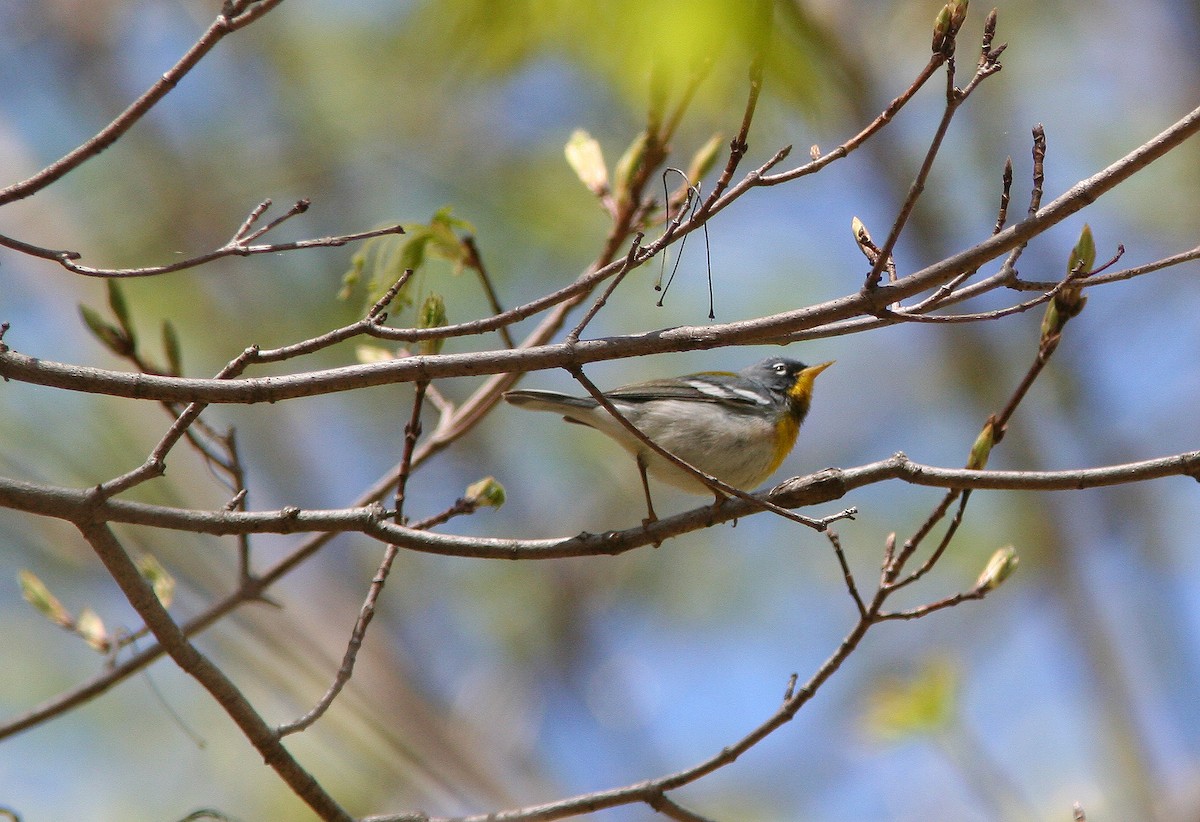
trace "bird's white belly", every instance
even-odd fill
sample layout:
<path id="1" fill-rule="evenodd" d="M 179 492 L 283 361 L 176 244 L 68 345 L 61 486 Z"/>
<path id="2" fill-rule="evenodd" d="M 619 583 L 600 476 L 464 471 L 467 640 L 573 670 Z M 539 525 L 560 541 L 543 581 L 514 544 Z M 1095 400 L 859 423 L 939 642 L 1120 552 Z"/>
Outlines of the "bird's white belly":
<path id="1" fill-rule="evenodd" d="M 657 444 L 702 471 L 734 487 L 745 490 L 753 489 L 769 476 L 774 466 L 777 440 L 772 422 L 747 415 L 727 413 L 714 404 L 693 402 L 656 401 L 650 407 L 620 404 L 618 408 L 638 428 L 652 437 Z M 692 493 L 707 494 L 712 491 L 701 481 L 657 454 L 635 438 L 603 409 L 596 409 L 589 417 L 590 424 L 609 433 L 631 453 L 642 456 L 649 474 L 659 481 Z"/>

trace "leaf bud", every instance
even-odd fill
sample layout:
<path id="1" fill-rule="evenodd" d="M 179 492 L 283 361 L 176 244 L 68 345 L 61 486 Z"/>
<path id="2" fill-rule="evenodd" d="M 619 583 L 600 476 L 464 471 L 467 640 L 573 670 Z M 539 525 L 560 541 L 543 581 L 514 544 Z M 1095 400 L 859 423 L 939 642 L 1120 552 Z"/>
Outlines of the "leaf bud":
<path id="1" fill-rule="evenodd" d="M 1009 545 L 999 549 L 992 555 L 976 583 L 975 590 L 982 592 L 990 592 L 999 587 L 1016 569 L 1019 563 L 1019 558 L 1013 546 Z"/>
<path id="2" fill-rule="evenodd" d="M 491 507 L 498 508 L 502 506 L 506 500 L 506 493 L 503 485 L 494 478 L 489 476 L 482 479 L 470 485 L 466 490 L 464 498 L 478 507 Z"/>

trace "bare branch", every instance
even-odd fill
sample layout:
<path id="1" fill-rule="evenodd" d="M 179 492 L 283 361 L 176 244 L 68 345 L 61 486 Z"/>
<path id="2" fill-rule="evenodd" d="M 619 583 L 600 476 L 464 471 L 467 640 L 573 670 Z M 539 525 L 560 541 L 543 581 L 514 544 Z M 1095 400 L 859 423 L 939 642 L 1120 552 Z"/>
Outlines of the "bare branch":
<path id="1" fill-rule="evenodd" d="M 539 559 L 620 553 L 719 523 L 748 516 L 762 508 L 759 500 L 728 499 L 718 508 L 707 505 L 624 531 L 535 540 L 465 537 L 431 533 L 384 522 L 384 511 L 377 506 L 327 510 L 286 509 L 271 511 L 192 510 L 117 499 L 96 501 L 88 491 L 35 484 L 0 478 L 0 506 L 77 523 L 94 519 L 216 535 L 247 533 L 364 533 L 385 542 L 394 541 L 411 550 L 457 556 L 504 559 Z M 912 462 L 903 454 L 853 468 L 830 469 L 784 481 L 759 499 L 783 507 L 809 506 L 839 499 L 854 489 L 893 479 L 920 486 L 955 489 L 1045 491 L 1106 487 L 1174 476 L 1200 477 L 1200 450 L 1153 459 L 1094 468 L 1056 471 L 1003 471 L 944 468 Z M 277 571 L 261 578 L 269 584 L 279 577 Z"/>
<path id="2" fill-rule="evenodd" d="M 242 236 L 243 232 L 261 213 L 262 204 L 256 208 L 229 241 L 218 249 L 199 255 L 167 264 L 138 268 L 116 269 L 85 266 L 75 262 L 82 257 L 78 252 L 41 248 L 0 234 L 0 245 L 34 256 L 55 261 L 72 272 L 91 277 L 114 279 L 149 277 L 197 267 L 221 258 L 233 256 L 250 256 L 325 247 L 339 247 L 349 243 L 374 237 L 404 233 L 401 225 L 391 225 L 378 229 L 328 237 L 271 244 L 250 245 L 247 241 L 260 237 L 287 219 L 303 212 L 307 207 L 307 201 L 301 201 L 284 215 L 246 237 Z M 305 208 L 298 208 L 301 202 Z"/>
<path id="3" fill-rule="evenodd" d="M 505 390 L 512 383 L 514 372 L 565 367 L 644 354 L 759 343 L 865 313 L 873 313 L 887 305 L 945 282 L 962 271 L 973 269 L 1020 245 L 1083 208 L 1200 131 L 1200 107 L 1163 132 L 1103 170 L 1076 185 L 1034 215 L 969 248 L 891 284 L 882 284 L 869 294 L 855 294 L 812 306 L 752 320 L 698 327 L 683 326 L 654 333 L 581 341 L 572 345 L 544 345 L 574 302 L 563 302 L 518 350 L 413 357 L 380 364 L 353 366 L 281 377 L 220 381 L 136 375 L 65 365 L 18 354 L 0 343 L 0 377 L 62 388 L 137 398 L 191 402 L 252 402 L 275 401 L 391 383 L 454 376 L 498 374 Z M 615 262 L 614 272 L 625 262 Z M 735 186 L 725 197 L 739 191 Z M 586 290 L 571 299 L 581 299 Z"/>
<path id="4" fill-rule="evenodd" d="M 303 801 L 324 820 L 352 821 L 352 817 L 337 804 L 311 775 L 300 766 L 237 688 L 222 672 L 190 643 L 159 601 L 111 530 L 103 523 L 87 522 L 78 524 L 80 531 L 120 587 L 126 598 L 179 667 L 197 680 L 225 710 L 265 760 Z"/>
<path id="5" fill-rule="evenodd" d="M 177 85 L 180 80 L 210 51 L 227 35 L 255 21 L 280 4 L 281 0 L 236 0 L 236 2 L 226 2 L 221 13 L 182 58 L 159 78 L 154 84 L 107 126 L 90 139 L 28 179 L 11 185 L 0 191 L 0 206 L 25 198 L 45 188 L 113 144 Z"/>

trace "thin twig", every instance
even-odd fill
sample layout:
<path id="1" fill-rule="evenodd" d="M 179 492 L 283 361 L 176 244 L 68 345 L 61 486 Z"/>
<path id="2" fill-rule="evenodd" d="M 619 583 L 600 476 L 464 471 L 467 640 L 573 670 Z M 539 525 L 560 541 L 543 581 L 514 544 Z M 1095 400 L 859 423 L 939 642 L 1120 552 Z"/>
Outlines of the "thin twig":
<path id="1" fill-rule="evenodd" d="M 674 801 L 664 793 L 656 793 L 646 799 L 646 804 L 660 814 L 677 822 L 714 822 L 708 818 L 695 813 L 683 807 Z"/>
<path id="2" fill-rule="evenodd" d="M 238 0 L 232 3 L 227 0 L 220 14 L 190 49 L 145 92 L 102 130 L 64 156 L 27 179 L 0 190 L 0 206 L 29 196 L 45 188 L 113 144 L 176 86 L 185 75 L 227 35 L 257 20 L 277 6 L 283 0 Z"/>
<path id="3" fill-rule="evenodd" d="M 825 533 L 833 548 L 844 578 L 847 589 L 858 611 L 861 618 L 867 618 L 867 609 L 865 603 L 860 594 L 842 547 L 839 535 L 831 530 L 827 530 Z"/>
<path id="4" fill-rule="evenodd" d="M 296 795 L 322 819 L 351 822 L 352 818 L 290 754 L 255 709 L 221 670 L 192 645 L 159 601 L 150 585 L 143 579 L 131 558 L 106 524 L 94 521 L 79 524 L 79 529 L 130 603 L 180 669 L 197 680 L 239 727 L 245 736 Z"/>
<path id="5" fill-rule="evenodd" d="M 969 591 L 958 593 L 937 601 L 908 609 L 897 611 L 881 611 L 873 617 L 877 621 L 912 620 L 922 618 L 938 611 L 953 607 L 967 601 L 980 600 L 987 596 L 988 591 L 976 588 Z"/>
<path id="6" fill-rule="evenodd" d="M 953 539 L 964 518 L 966 506 L 971 494 L 971 488 L 962 491 L 958 501 L 958 507 L 947 528 L 935 549 L 921 566 L 888 586 L 892 591 L 911 584 L 921 579 L 932 570 L 944 553 Z"/>
<path id="7" fill-rule="evenodd" d="M 367 594 L 353 628 L 340 666 L 330 686 L 314 707 L 300 718 L 276 728 L 275 733 L 279 738 L 305 730 L 317 721 L 329 708 L 352 677 L 357 657 L 365 638 L 366 632 L 375 615 L 378 599 L 384 587 L 394 561 L 399 552 L 399 546 L 390 542 L 385 548 L 384 554 L 369 587 Z M 425 383 L 417 383 L 410 420 L 405 428 L 404 453 L 401 461 L 404 466 L 396 492 L 396 510 L 395 517 L 397 524 L 403 524 L 403 507 L 412 454 L 421 429 L 420 417 L 425 393 Z"/>
<path id="8" fill-rule="evenodd" d="M 493 315 L 500 315 L 504 313 L 497 294 L 490 277 L 484 264 L 474 237 L 469 235 L 462 239 L 462 245 L 466 253 L 466 260 L 465 264 L 476 272 L 489 303 Z M 498 333 L 505 345 L 509 348 L 514 348 L 515 344 L 507 325 L 502 325 L 497 328 Z"/>
<path id="9" fill-rule="evenodd" d="M 749 70 L 749 88 L 740 126 L 737 133 L 730 143 L 729 157 L 709 196 L 697 209 L 696 219 L 701 219 L 712 210 L 729 186 L 749 146 L 748 137 L 762 88 L 764 76 L 764 70 L 773 20 L 773 3 L 759 2 L 756 7 L 758 17 L 756 29 L 761 39 Z"/>
<path id="10" fill-rule="evenodd" d="M 581 333 L 601 309 L 606 305 L 607 301 L 629 272 L 635 267 L 635 261 L 641 248 L 641 242 L 644 237 L 644 232 L 636 232 L 630 246 L 629 252 L 624 259 L 624 263 L 607 285 L 604 291 L 597 297 L 578 323 L 564 338 L 567 343 L 577 342 Z"/>
<path id="11" fill-rule="evenodd" d="M 404 233 L 400 224 L 382 228 L 334 236 L 271 244 L 249 245 L 237 236 L 232 237 L 226 244 L 212 251 L 168 264 L 138 268 L 99 268 L 82 265 L 74 261 L 81 258 L 79 252 L 42 248 L 0 234 L 0 245 L 37 257 L 54 261 L 73 272 L 85 276 L 112 279 L 125 279 L 155 276 L 197 267 L 215 260 L 232 256 L 248 256 L 325 247 L 339 247 L 349 243 L 374 237 Z M 294 209 L 254 234 L 256 237 L 288 218 L 303 211 Z"/>
<path id="12" fill-rule="evenodd" d="M 373 532 L 381 520 L 382 509 L 368 507 L 347 509 L 343 512 L 208 512 L 148 505 L 112 499 L 91 505 L 82 491 L 41 486 L 0 478 L 0 507 L 72 521 L 100 517 L 108 521 L 215 534 L 313 532 L 311 536 L 278 562 L 179 627 L 185 637 L 200 633 L 243 604 L 260 598 L 262 593 L 316 553 L 337 535 L 349 531 Z M 1128 484 L 1179 475 L 1200 479 L 1200 450 L 1132 463 L 1067 471 L 982 471 L 936 467 L 912 462 L 903 454 L 851 469 L 831 469 L 781 483 L 770 494 L 779 505 L 807 505 L 835 500 L 857 488 L 892 479 L 928 487 L 1037 491 L 1075 490 Z M 455 556 L 512 559 L 613 554 L 648 545 L 657 539 L 711 526 L 715 515 L 721 521 L 750 515 L 756 508 L 739 500 L 729 500 L 718 513 L 708 505 L 664 519 L 650 527 L 655 536 L 640 526 L 621 532 L 556 540 L 484 540 L 428 534 L 424 543 L 418 539 L 417 523 L 400 535 L 381 526 L 380 538 L 391 542 L 402 536 L 405 549 Z M 113 668 L 0 724 L 0 740 L 38 725 L 100 695 L 161 657 L 165 650 L 161 644 L 145 648 Z M 382 496 L 395 482 L 387 474 L 360 497 L 359 507 Z"/>
<path id="13" fill-rule="evenodd" d="M 971 247 L 894 283 L 880 286 L 870 295 L 858 293 L 817 305 L 750 320 L 699 327 L 684 326 L 647 334 L 582 341 L 569 346 L 545 344 L 574 305 L 588 293 L 586 288 L 571 293 L 517 349 L 421 357 L 286 376 L 222 381 L 134 375 L 58 363 L 19 354 L 0 342 L 0 377 L 102 394 L 175 401 L 246 402 L 272 401 L 399 382 L 455 376 L 496 375 L 472 411 L 490 408 L 515 379 L 514 372 L 567 367 L 643 354 L 772 341 L 865 313 L 876 313 L 883 306 L 933 287 L 1021 245 L 1095 201 L 1100 196 L 1181 144 L 1200 130 L 1200 107 L 1155 137 L 1097 174 L 1079 183 L 1032 216 Z M 721 202 L 745 192 L 741 184 L 730 189 Z M 613 273 L 623 264 L 623 260 L 612 264 Z M 590 273 L 605 269 L 607 265 L 596 265 Z M 694 230 L 688 222 L 679 231 Z M 606 253 L 615 253 L 616 239 Z M 590 275 L 583 280 L 594 286 Z"/>
<path id="14" fill-rule="evenodd" d="M 896 245 L 919 198 L 923 192 L 929 174 L 956 112 L 982 80 L 999 70 L 999 63 L 982 61 L 972 80 L 961 90 L 954 88 L 954 62 L 951 56 L 946 59 L 947 71 L 947 88 L 945 108 L 920 168 L 884 242 L 880 247 L 878 257 L 867 276 L 864 289 L 869 291 L 878 287 L 882 273 L 892 256 Z M 998 50 L 994 57 L 1000 56 Z"/>

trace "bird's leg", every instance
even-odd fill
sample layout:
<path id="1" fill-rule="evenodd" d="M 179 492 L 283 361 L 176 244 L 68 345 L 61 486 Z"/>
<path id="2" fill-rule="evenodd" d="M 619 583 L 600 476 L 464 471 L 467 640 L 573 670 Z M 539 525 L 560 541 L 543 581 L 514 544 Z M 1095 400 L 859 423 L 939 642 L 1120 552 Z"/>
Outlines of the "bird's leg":
<path id="1" fill-rule="evenodd" d="M 714 501 L 710 509 L 711 514 L 715 515 L 717 511 L 728 498 L 727 496 L 718 491 L 714 491 Z M 732 519 L 732 527 L 736 527 L 737 523 L 737 519 Z M 713 521 L 711 518 L 709 524 L 713 525 Z"/>
<path id="2" fill-rule="evenodd" d="M 648 481 L 647 468 L 644 456 L 638 453 L 636 460 L 643 488 L 648 514 L 647 518 L 643 520 L 643 525 L 647 526 L 659 520 L 653 507 Z"/>

